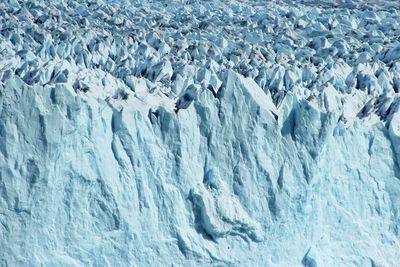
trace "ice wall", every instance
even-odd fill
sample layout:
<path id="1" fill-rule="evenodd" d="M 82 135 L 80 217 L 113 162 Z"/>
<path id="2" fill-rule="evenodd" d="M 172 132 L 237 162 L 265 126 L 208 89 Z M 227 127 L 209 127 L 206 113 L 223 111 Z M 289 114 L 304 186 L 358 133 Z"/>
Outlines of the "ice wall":
<path id="1" fill-rule="evenodd" d="M 216 99 L 208 90 L 202 93 L 197 103 L 175 114 L 161 110 L 147 117 L 136 111 L 117 111 L 104 102 L 84 101 L 61 86 L 51 88 L 29 87 L 18 79 L 10 80 L 1 91 L 1 237 L 1 257 L 5 266 L 152 266 L 168 264 L 182 265 L 301 266 L 301 262 L 315 262 L 320 266 L 395 266 L 399 258 L 399 171 L 388 130 L 382 126 L 369 128 L 356 123 L 347 130 L 334 113 L 319 112 L 306 102 L 292 98 L 285 103 L 286 117 L 280 118 L 281 124 L 254 97 L 255 89 L 243 82 L 238 74 L 232 72 L 227 75 L 227 85 Z"/>

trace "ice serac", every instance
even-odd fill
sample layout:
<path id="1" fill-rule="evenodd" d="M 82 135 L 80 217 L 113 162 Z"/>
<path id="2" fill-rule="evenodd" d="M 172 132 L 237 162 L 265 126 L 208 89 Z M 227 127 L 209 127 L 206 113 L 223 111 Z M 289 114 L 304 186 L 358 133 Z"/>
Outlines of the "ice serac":
<path id="1" fill-rule="evenodd" d="M 399 95 L 398 16 L 398 4 L 383 0 L 381 6 L 368 1 L 338 1 L 340 8 L 328 1 L 304 1 L 297 6 L 285 1 L 193 1 L 87 1 L 5 0 L 0 5 L 0 55 L 0 266 L 307 266 L 400 266 L 400 130 Z"/>

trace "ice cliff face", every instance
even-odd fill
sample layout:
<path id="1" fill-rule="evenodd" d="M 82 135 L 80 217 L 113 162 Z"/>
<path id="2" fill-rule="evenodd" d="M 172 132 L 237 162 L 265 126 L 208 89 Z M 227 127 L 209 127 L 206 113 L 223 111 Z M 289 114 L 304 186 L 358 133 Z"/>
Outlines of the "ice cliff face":
<path id="1" fill-rule="evenodd" d="M 0 266 L 376 266 L 398 266 L 400 262 L 400 116 L 398 112 L 400 56 L 398 38 L 399 15 L 396 3 L 337 3 L 338 8 L 327 3 L 297 5 L 280 2 L 208 2 L 136 3 L 125 1 L 6 1 L 1 3 L 0 64 Z"/>

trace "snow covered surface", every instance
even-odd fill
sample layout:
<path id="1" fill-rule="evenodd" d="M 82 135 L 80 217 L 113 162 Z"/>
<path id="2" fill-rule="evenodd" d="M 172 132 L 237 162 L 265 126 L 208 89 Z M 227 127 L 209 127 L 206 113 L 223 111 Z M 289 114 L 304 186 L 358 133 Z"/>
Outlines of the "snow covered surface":
<path id="1" fill-rule="evenodd" d="M 400 97 L 400 10 L 398 1 L 125 1 L 84 0 L 78 1 L 2 0 L 0 7 L 0 266 L 389 266 L 400 266 Z"/>

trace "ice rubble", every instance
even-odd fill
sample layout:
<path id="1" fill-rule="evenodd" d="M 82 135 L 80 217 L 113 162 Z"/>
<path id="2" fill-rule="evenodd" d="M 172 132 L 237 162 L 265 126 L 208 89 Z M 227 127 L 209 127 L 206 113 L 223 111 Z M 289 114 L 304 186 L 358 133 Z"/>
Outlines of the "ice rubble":
<path id="1" fill-rule="evenodd" d="M 398 266 L 400 257 L 400 183 L 399 179 L 400 139 L 399 95 L 400 81 L 399 4 L 392 1 L 369 2 L 361 1 L 300 1 L 171 1 L 167 2 L 83 0 L 79 1 L 5 0 L 0 3 L 0 167 L 0 259 L 3 266 L 154 266 L 162 265 L 275 266 Z"/>

